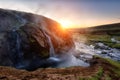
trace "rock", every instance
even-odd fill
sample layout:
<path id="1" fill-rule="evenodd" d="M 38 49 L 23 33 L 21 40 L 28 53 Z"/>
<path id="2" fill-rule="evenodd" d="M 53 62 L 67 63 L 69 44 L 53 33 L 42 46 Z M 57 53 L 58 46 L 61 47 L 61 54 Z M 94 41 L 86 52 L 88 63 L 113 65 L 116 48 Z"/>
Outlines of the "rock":
<path id="1" fill-rule="evenodd" d="M 74 44 L 72 39 L 68 32 L 63 29 L 59 23 L 43 16 L 30 13 L 21 12 L 17 11 L 0 9 L 0 65 L 8 66 L 12 66 L 18 68 L 18 67 L 26 68 L 24 67 L 27 66 L 32 65 L 33 61 L 36 61 L 37 66 L 43 65 L 40 61 L 45 63 L 46 59 L 50 57 L 51 53 L 53 52 L 57 55 L 68 52 L 71 48 L 74 48 Z M 40 65 L 39 64 L 40 62 Z"/>

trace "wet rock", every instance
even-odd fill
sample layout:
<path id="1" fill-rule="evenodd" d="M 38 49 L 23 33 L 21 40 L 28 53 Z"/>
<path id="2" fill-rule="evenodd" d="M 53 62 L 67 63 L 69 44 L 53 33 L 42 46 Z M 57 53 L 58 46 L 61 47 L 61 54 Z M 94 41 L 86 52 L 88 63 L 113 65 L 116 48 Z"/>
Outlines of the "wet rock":
<path id="1" fill-rule="evenodd" d="M 53 49 L 55 53 L 55 54 L 59 54 L 64 53 L 68 51 L 72 48 L 74 47 L 74 45 L 73 41 L 68 32 L 63 29 L 62 28 L 60 24 L 48 18 L 30 13 L 21 12 L 9 10 L 0 9 L 0 65 L 9 66 L 26 68 L 26 66 L 32 65 L 36 60 L 37 68 L 40 67 L 41 67 L 42 63 L 40 62 L 44 62 L 48 60 L 45 60 L 50 57 L 50 53 Z M 47 64 L 47 61 L 46 63 L 43 64 Z M 51 41 L 51 45 L 50 43 Z M 51 47 L 52 45 L 52 49 Z"/>
<path id="2" fill-rule="evenodd" d="M 100 56 L 106 58 L 110 58 L 114 60 L 119 61 L 120 53 L 119 55 L 120 51 L 119 49 L 112 48 L 102 43 L 96 43 L 97 46 L 99 46 L 96 50 L 95 48 L 95 53 Z"/>
<path id="3" fill-rule="evenodd" d="M 95 48 L 96 49 L 108 49 L 110 48 L 102 43 L 96 43 Z"/>

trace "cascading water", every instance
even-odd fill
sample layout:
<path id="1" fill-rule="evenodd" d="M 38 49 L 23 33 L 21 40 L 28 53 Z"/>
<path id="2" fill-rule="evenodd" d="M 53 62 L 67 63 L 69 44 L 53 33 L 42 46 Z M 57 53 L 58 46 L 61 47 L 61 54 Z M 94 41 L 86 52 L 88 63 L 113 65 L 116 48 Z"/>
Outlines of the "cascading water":
<path id="1" fill-rule="evenodd" d="M 19 35 L 17 31 L 13 30 L 14 31 L 10 32 L 9 37 L 10 38 L 8 38 L 10 42 L 9 43 L 9 47 L 10 45 L 9 49 L 12 53 L 9 55 L 11 60 L 12 60 L 13 64 L 13 66 L 17 67 L 18 66 L 20 65 L 23 59 L 23 54 L 21 50 L 21 40 Z"/>
<path id="2" fill-rule="evenodd" d="M 92 58 L 93 55 L 98 55 L 105 58 L 110 58 L 117 61 L 120 61 L 120 53 L 119 55 L 120 51 L 119 49 L 112 48 L 104 44 L 99 42 L 100 43 L 95 43 L 94 45 L 90 44 L 92 45 L 88 45 L 83 42 L 79 41 L 75 41 L 76 49 L 80 54 L 80 57 L 85 58 L 83 59 L 88 58 Z"/>
<path id="3" fill-rule="evenodd" d="M 60 62 L 60 59 L 56 57 L 55 51 L 51 40 L 50 36 L 48 36 L 44 31 L 44 35 L 47 37 L 48 43 L 50 47 L 49 51 L 50 55 L 49 59 L 47 60 L 53 60 L 57 62 Z"/>
<path id="4" fill-rule="evenodd" d="M 50 46 L 50 56 L 48 60 L 55 62 L 56 62 L 59 64 L 54 67 L 64 67 L 77 66 L 89 66 L 89 64 L 83 61 L 78 58 L 77 59 L 74 55 L 76 51 L 74 50 L 76 49 L 72 49 L 65 53 L 60 54 L 60 55 L 55 53 L 54 49 L 53 44 L 49 35 L 45 33 L 46 29 L 45 30 L 46 25 L 46 21 L 45 23 L 44 19 L 41 18 L 40 21 L 41 19 L 41 26 L 43 26 L 42 29 L 45 36 L 47 37 L 49 46 Z"/>
<path id="5" fill-rule="evenodd" d="M 17 69 L 18 68 L 19 68 L 23 66 L 22 62 L 23 64 L 23 54 L 21 48 L 21 39 L 18 33 L 16 32 L 18 31 L 15 31 L 13 32 L 16 37 L 16 44 L 15 45 L 17 58 L 17 64 L 15 65 Z"/>
<path id="6" fill-rule="evenodd" d="M 45 28 L 47 27 L 46 23 L 42 17 L 41 16 L 40 23 L 41 21 L 41 26 L 43 26 L 39 29 L 43 29 L 42 30 L 48 41 L 48 42 L 50 49 L 49 48 L 50 57 L 47 59 L 54 62 L 54 61 L 58 62 L 62 61 L 58 58 L 56 57 L 58 56 L 56 56 L 53 44 L 51 40 L 51 38 L 45 31 L 47 30 Z M 39 22 L 39 20 L 37 21 L 36 19 L 36 22 Z"/>
<path id="7" fill-rule="evenodd" d="M 75 51 L 76 50 L 72 49 L 69 52 L 68 49 L 69 49 L 73 46 L 74 46 L 72 41 L 68 34 L 61 33 L 57 32 L 59 28 L 58 29 L 58 23 L 49 19 L 38 15 L 34 15 L 30 13 L 19 12 L 15 11 L 9 11 L 0 10 L 1 14 L 0 16 L 1 18 L 0 25 L 1 23 L 2 27 L 0 27 L 0 29 L 3 29 L 0 32 L 1 32 L 5 33 L 1 39 L 2 39 L 1 41 L 2 48 L 0 48 L 0 52 L 2 53 L 2 52 L 4 53 L 0 55 L 0 57 L 2 57 L 0 60 L 1 61 L 0 65 L 5 65 L 15 67 L 21 69 L 30 69 L 28 70 L 34 69 L 34 70 L 41 67 L 63 67 L 88 65 L 74 55 Z M 62 34 L 69 37 L 67 38 L 71 40 L 67 41 L 70 42 L 70 45 L 64 44 L 64 41 L 66 44 L 66 42 L 63 36 L 56 36 L 60 34 L 61 35 L 63 35 Z M 58 47 L 55 48 L 53 43 L 52 42 L 54 41 Z M 49 45 L 49 50 L 47 49 L 48 47 L 47 45 Z M 63 47 L 61 50 L 61 44 Z M 4 39 L 5 41 L 6 42 L 2 42 Z M 48 59 L 47 57 L 50 55 L 50 56 Z M 5 60 L 3 63 L 2 60 Z M 55 32 L 51 32 L 54 31 L 55 29 Z M 64 48 L 66 48 L 66 49 L 62 49 Z M 57 53 L 58 51 L 59 53 L 59 54 Z M 5 58 L 5 59 L 1 59 L 3 58 Z M 61 43 L 56 43 L 59 42 Z M 57 49 L 59 49 L 60 47 L 60 50 Z M 59 51 L 62 50 L 64 51 Z M 56 24 L 57 26 L 55 26 Z M 56 27 L 56 29 L 54 28 Z M 1 37 L 1 33 L 0 35 Z M 47 52 L 49 51 L 49 53 Z M 6 57 L 7 55 L 7 59 Z M 46 49 L 48 50 L 45 50 Z"/>
<path id="8" fill-rule="evenodd" d="M 54 47 L 53 46 L 50 36 L 49 36 L 45 33 L 43 34 L 47 37 L 50 48 L 49 52 L 50 50 L 50 57 L 54 57 L 55 55 Z"/>
<path id="9" fill-rule="evenodd" d="M 15 68 L 19 68 L 23 67 L 25 62 L 23 60 L 23 53 L 21 49 L 21 40 L 20 36 L 18 32 L 18 30 L 20 27 L 25 25 L 27 21 L 20 16 L 16 14 L 17 15 L 15 15 L 17 19 L 19 24 L 16 24 L 13 28 L 11 33 L 10 31 L 10 38 L 11 36 L 10 41 L 11 41 L 10 44 L 11 48 L 9 49 L 12 50 L 12 56 L 10 53 L 10 57 L 13 62 L 13 66 L 17 67 Z M 13 56 L 14 56 L 14 57 L 13 58 Z"/>
<path id="10" fill-rule="evenodd" d="M 90 65 L 79 58 L 75 57 L 76 49 L 72 49 L 67 52 L 61 53 L 62 54 L 57 54 L 54 49 L 54 48 L 51 37 L 53 35 L 56 37 L 55 35 L 50 32 L 48 32 L 46 26 L 47 28 L 46 23 L 44 20 L 45 19 L 39 19 L 41 20 L 40 22 L 42 27 L 40 27 L 37 29 L 41 28 L 39 29 L 42 30 L 43 33 L 47 40 L 47 42 L 49 46 L 49 51 L 50 57 L 47 59 L 43 59 L 38 56 L 31 57 L 31 59 L 30 60 L 24 59 L 23 54 L 21 47 L 21 38 L 19 32 L 19 28 L 27 23 L 26 22 L 23 18 L 17 15 L 16 16 L 17 18 L 19 23 L 21 24 L 17 25 L 19 24 L 15 25 L 15 26 L 10 33 L 9 36 L 8 40 L 9 42 L 10 49 L 9 49 L 11 53 L 10 55 L 9 53 L 10 58 L 13 63 L 13 66 L 20 69 L 25 69 L 29 70 L 33 69 L 33 70 L 38 68 L 41 67 L 63 67 L 78 66 L 88 66 Z"/>

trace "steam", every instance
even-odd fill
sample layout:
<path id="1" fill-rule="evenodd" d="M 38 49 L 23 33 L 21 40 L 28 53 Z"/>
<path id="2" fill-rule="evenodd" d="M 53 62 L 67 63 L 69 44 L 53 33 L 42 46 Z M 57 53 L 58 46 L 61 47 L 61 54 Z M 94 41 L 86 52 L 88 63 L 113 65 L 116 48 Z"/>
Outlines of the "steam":
<path id="1" fill-rule="evenodd" d="M 82 66 L 86 67 L 90 66 L 89 63 L 86 62 L 82 60 L 81 59 L 80 57 L 76 57 L 75 54 L 76 53 L 75 49 L 70 49 L 72 50 L 68 50 L 70 51 L 60 56 L 60 60 L 61 58 L 62 62 L 56 66 L 59 67 L 65 67 L 78 66 Z M 79 54 L 79 56 L 80 56 L 80 55 Z"/>
<path id="2" fill-rule="evenodd" d="M 49 49 L 50 57 L 48 58 L 48 62 L 49 60 L 54 63 L 56 62 L 58 64 L 56 66 L 52 65 L 52 66 L 57 67 L 63 67 L 78 66 L 89 66 L 89 63 L 84 62 L 84 61 L 79 58 L 78 59 L 75 55 L 76 53 L 76 49 L 74 49 L 74 48 L 70 50 L 67 52 L 59 54 L 56 54 L 54 50 L 53 44 L 51 40 L 50 35 L 49 35 L 46 33 L 46 29 L 47 25 L 43 18 L 41 16 L 40 22 L 41 20 L 41 27 L 42 25 L 41 29 L 43 30 L 45 36 L 47 37 L 49 46 L 50 46 L 50 51 Z M 53 34 L 52 34 L 52 35 L 56 36 Z M 48 33 L 50 34 L 50 32 Z"/>

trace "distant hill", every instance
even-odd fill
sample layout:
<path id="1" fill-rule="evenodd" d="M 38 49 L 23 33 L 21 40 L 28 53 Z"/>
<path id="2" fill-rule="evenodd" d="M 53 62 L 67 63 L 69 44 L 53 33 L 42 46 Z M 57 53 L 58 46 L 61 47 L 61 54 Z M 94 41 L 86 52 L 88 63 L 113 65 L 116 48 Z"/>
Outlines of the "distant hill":
<path id="1" fill-rule="evenodd" d="M 120 32 L 120 23 L 113 23 L 115 24 L 110 24 L 97 26 L 93 27 L 85 28 L 80 28 L 70 29 L 68 30 L 74 33 L 78 32 L 81 33 L 92 33 L 101 34 L 106 33 L 111 34 Z"/>

